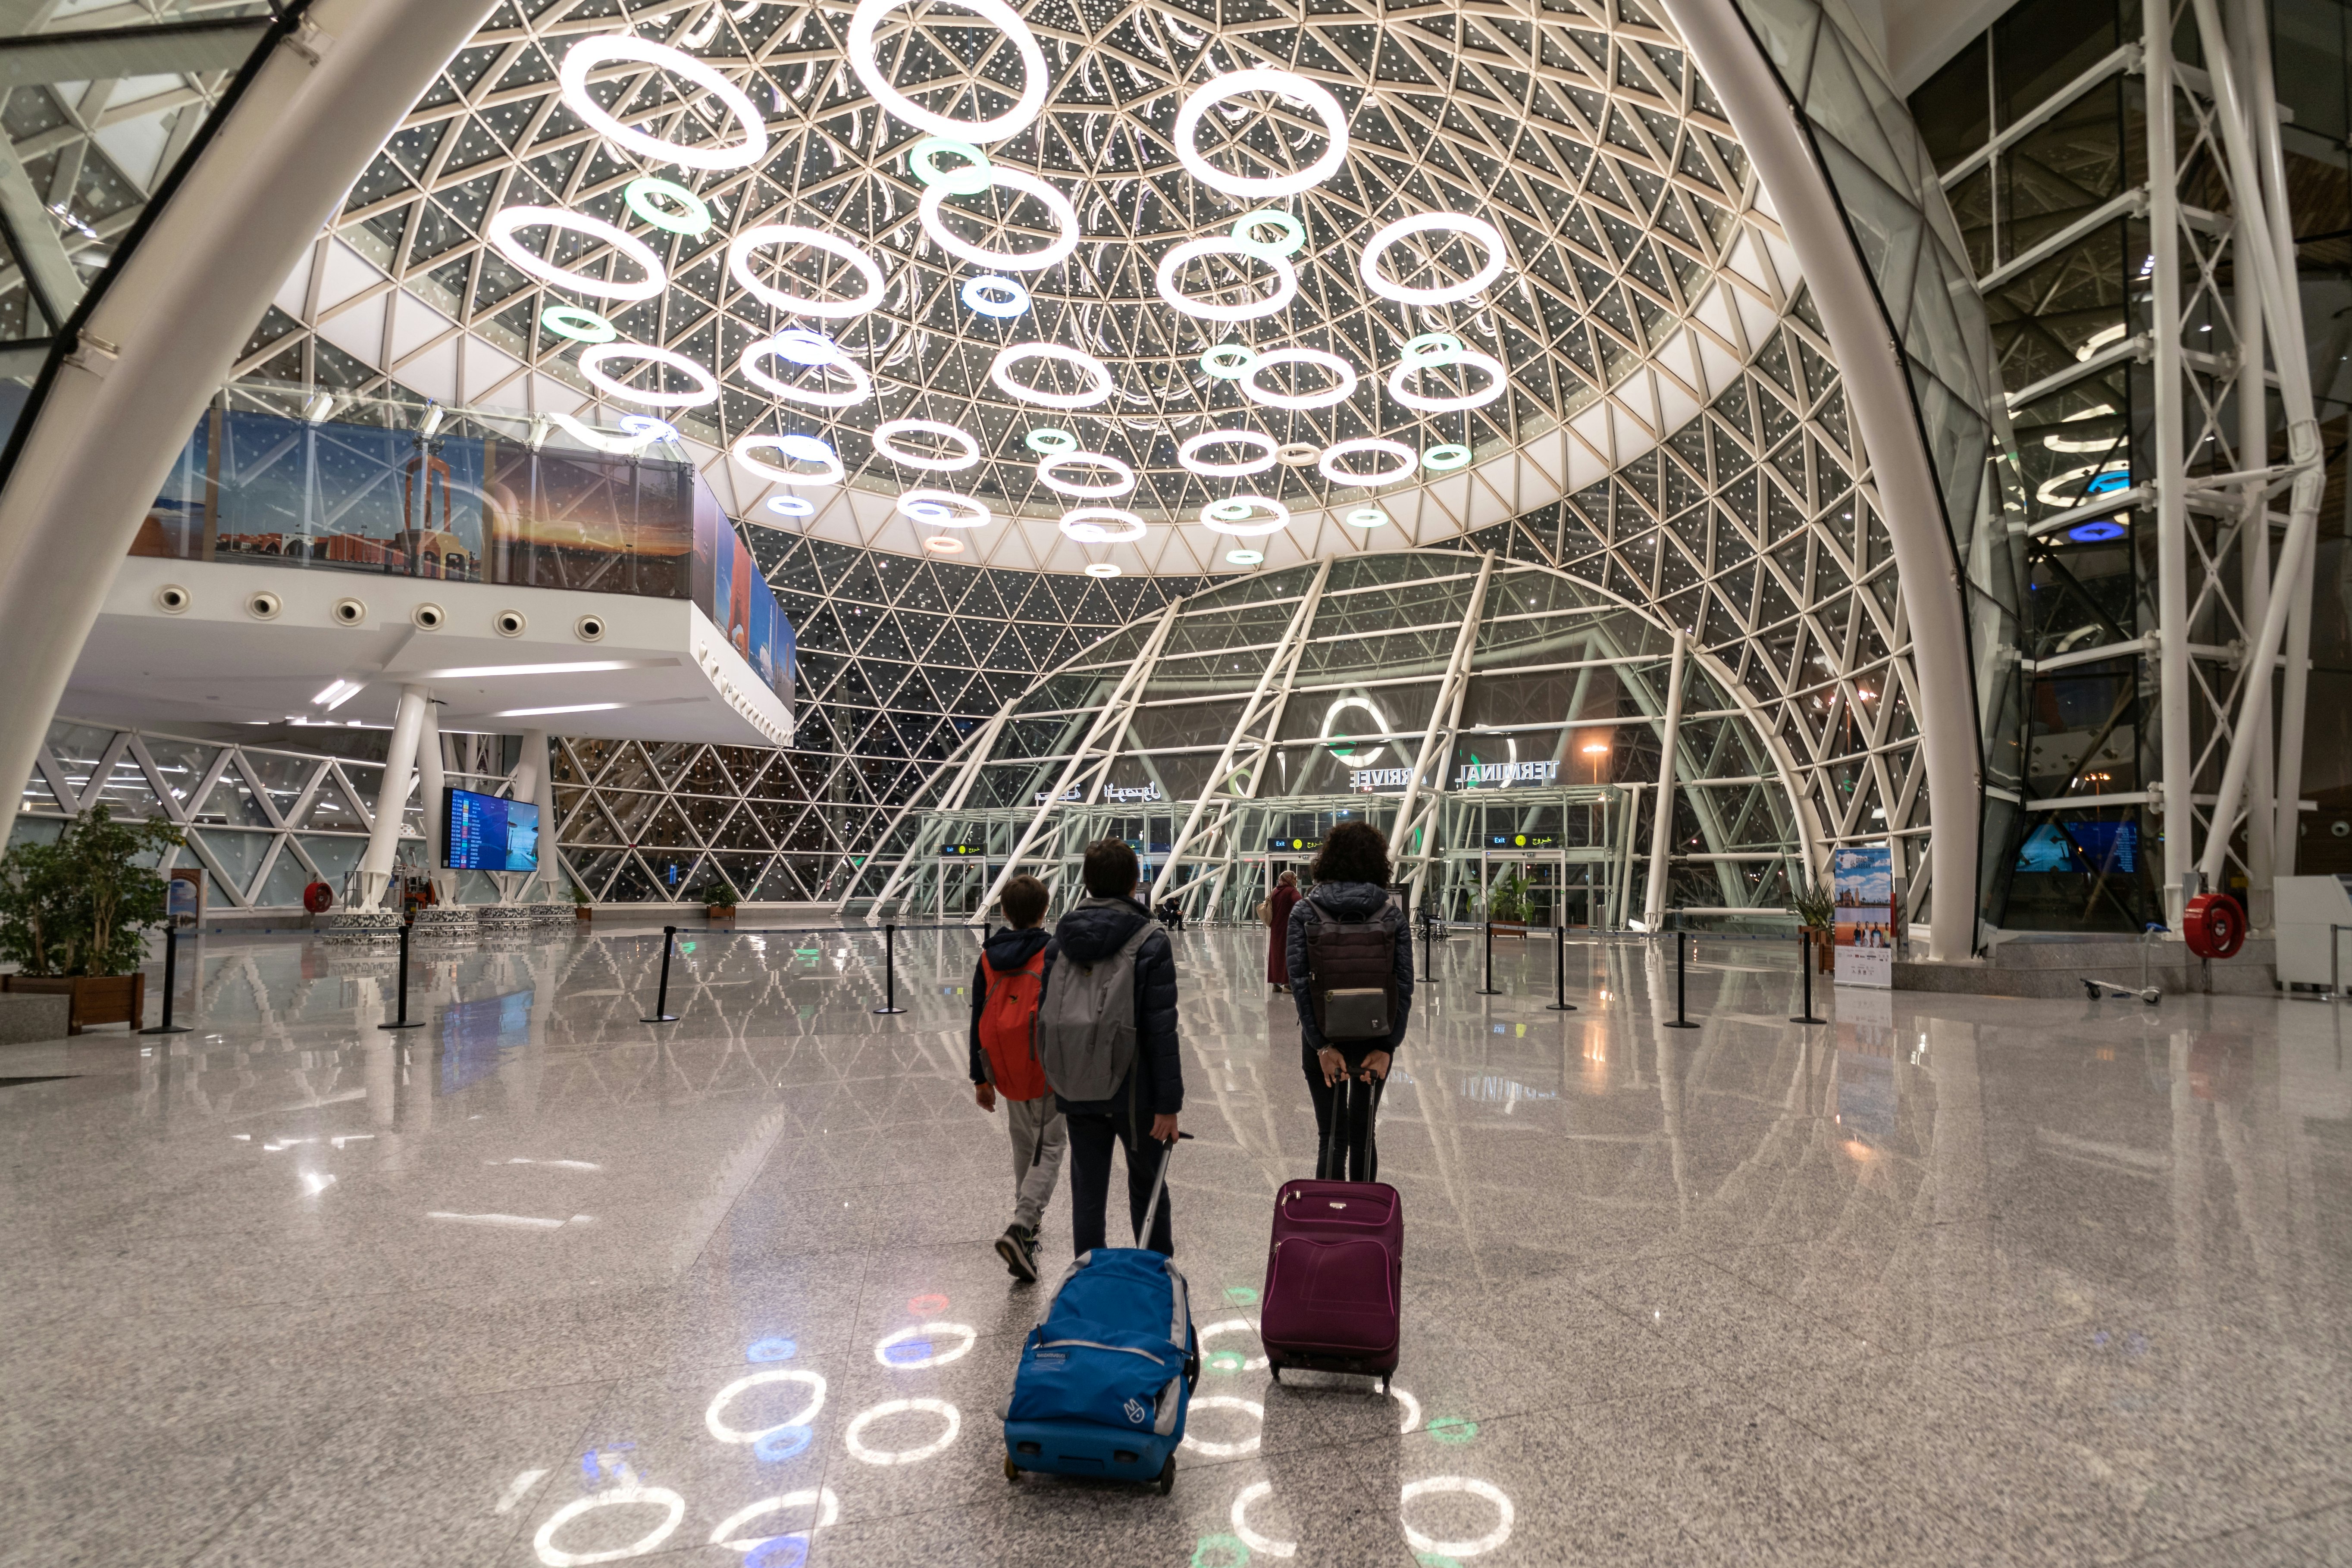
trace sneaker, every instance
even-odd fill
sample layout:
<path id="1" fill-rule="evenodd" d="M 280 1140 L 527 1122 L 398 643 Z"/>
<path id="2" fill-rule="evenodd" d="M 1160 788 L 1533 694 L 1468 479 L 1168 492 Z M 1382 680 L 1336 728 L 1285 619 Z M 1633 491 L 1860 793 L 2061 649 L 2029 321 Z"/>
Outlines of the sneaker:
<path id="1" fill-rule="evenodd" d="M 1037 1276 L 1034 1257 L 1034 1234 L 1030 1228 L 1015 1224 L 1009 1226 L 995 1243 L 995 1249 L 1006 1263 L 1010 1273 L 1021 1282 L 1035 1282 Z"/>

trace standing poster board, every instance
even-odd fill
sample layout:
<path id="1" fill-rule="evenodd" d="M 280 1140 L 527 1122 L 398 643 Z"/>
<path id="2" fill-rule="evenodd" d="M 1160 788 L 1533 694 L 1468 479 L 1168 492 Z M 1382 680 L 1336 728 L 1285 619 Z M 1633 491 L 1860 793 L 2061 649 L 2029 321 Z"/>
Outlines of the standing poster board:
<path id="1" fill-rule="evenodd" d="M 1836 984 L 1891 989 L 1895 950 L 1893 866 L 1889 845 L 1843 847 L 1833 851 L 1834 944 L 1834 980 Z"/>
<path id="2" fill-rule="evenodd" d="M 201 868 L 184 867 L 173 868 L 169 873 L 167 916 L 171 929 L 177 931 L 189 931 L 199 928 L 203 917 L 205 900 L 204 872 Z"/>

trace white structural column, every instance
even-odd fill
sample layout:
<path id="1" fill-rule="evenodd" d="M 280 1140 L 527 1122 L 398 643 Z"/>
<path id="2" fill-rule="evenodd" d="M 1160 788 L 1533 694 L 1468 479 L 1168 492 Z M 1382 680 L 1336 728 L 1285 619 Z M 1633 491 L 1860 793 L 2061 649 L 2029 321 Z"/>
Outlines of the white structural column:
<path id="1" fill-rule="evenodd" d="M 2269 404 L 2264 372 L 2263 310 L 2258 282 L 2252 267 L 2234 267 L 2234 308 L 2239 342 L 2237 448 L 2241 468 L 2265 467 L 2269 445 Z M 2247 804 L 2247 910 L 2252 926 L 2266 931 L 2273 927 L 2273 750 L 2266 742 L 2254 749 Z M 2247 485 L 2238 503 L 2242 605 L 2248 623 L 2260 623 L 2270 594 L 2271 548 L 2267 486 Z M 2233 53 L 2241 80 L 2252 83 L 2259 68 L 2254 47 L 2261 23 L 2259 0 L 2232 0 Z M 2256 213 L 2241 205 L 2233 243 L 2241 256 L 2265 237 L 2251 229 Z M 2269 682 L 2270 671 L 2248 667 L 2243 679 Z"/>
<path id="2" fill-rule="evenodd" d="M 1973 952 L 1976 933 L 1981 773 L 1959 568 L 1900 351 L 1826 174 L 1816 160 L 1798 110 L 1738 14 L 1735 0 L 1666 0 L 1666 10 L 1720 100 L 1778 212 L 1826 330 L 1877 489 L 1895 555 L 1918 689 L 1915 710 L 1934 821 L 1927 855 L 1933 893 L 1928 954 L 1936 960 L 1964 959 Z"/>
<path id="3" fill-rule="evenodd" d="M 1653 931 L 1660 928 L 1665 909 L 1671 863 L 1675 769 L 1677 765 L 1688 636 L 1679 626 L 1675 630 L 1662 733 L 1662 751 L 1658 786 L 1653 811 L 1651 865 L 1644 903 L 1644 925 Z"/>
<path id="4" fill-rule="evenodd" d="M 2151 472 L 2158 534 L 2158 641 L 2161 799 L 2165 822 L 2162 893 L 2168 930 L 2179 933 L 2185 888 L 2194 865 L 2193 758 L 2190 713 L 2184 416 L 2185 382 L 2180 337 L 2180 242 L 2169 0 L 2143 0 L 2151 274 L 2154 464 Z"/>
<path id="5" fill-rule="evenodd" d="M 445 752 L 437 721 L 437 705 L 428 694 L 425 700 L 416 746 L 424 825 L 425 872 L 435 889 L 436 901 L 445 908 L 456 905 L 457 874 L 446 868 L 446 853 L 444 804 L 446 785 Z"/>
<path id="6" fill-rule="evenodd" d="M 429 699 L 422 687 L 404 685 L 396 709 L 378 797 L 374 805 L 369 841 L 362 858 L 358 909 L 379 908 L 392 879 L 404 807 Z"/>
<path id="7" fill-rule="evenodd" d="M 522 742 L 522 759 L 536 763 L 537 773 L 532 795 L 541 811 L 541 836 L 538 872 L 526 879 L 519 897 L 528 900 L 533 880 L 542 881 L 549 898 L 564 897 L 553 775 L 553 756 L 548 733 L 543 731 L 525 731 Z"/>
<path id="8" fill-rule="evenodd" d="M 314 0 L 252 76 L 175 190 L 152 212 L 153 225 L 121 265 L 53 371 L 0 493 L 0 777 L 25 779 L 118 566 L 193 428 L 270 299 L 365 165 L 490 10 L 489 0 Z M 0 843 L 5 840 L 21 800 L 14 788 L 0 796 Z"/>
<path id="9" fill-rule="evenodd" d="M 509 799 L 538 805 L 541 779 L 548 770 L 544 731 L 530 731 L 523 735 L 515 765 L 508 778 Z M 501 901 L 510 904 L 529 901 L 528 893 L 539 871 L 520 874 L 498 873 L 493 879 L 499 889 Z M 540 864 L 544 869 L 554 848 L 554 826 L 551 815 L 542 805 L 541 815 Z"/>
<path id="10" fill-rule="evenodd" d="M 1442 770 L 1454 751 L 1462 704 L 1482 620 L 1484 602 L 1496 568 L 1496 556 L 1487 552 L 1465 605 L 1456 641 L 1433 703 L 1428 727 L 1399 804 L 1390 847 L 1392 865 L 1412 864 L 1408 907 L 1419 908 L 1430 871 L 1441 851 L 1435 843 L 1444 791 L 1444 776 L 1432 777 L 1432 769 Z"/>

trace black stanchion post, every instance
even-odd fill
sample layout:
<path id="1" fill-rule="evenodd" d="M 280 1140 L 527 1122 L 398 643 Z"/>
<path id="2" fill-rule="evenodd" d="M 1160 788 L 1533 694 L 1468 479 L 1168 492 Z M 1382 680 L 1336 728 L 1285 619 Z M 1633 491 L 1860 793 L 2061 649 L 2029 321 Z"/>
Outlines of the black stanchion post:
<path id="1" fill-rule="evenodd" d="M 1423 921 L 1424 949 L 1422 978 L 1425 984 L 1433 984 L 1436 983 L 1433 958 L 1434 916 L 1425 905 Z"/>
<path id="2" fill-rule="evenodd" d="M 1678 915 L 1675 934 L 1676 938 L 1676 994 L 1677 1015 L 1675 1019 L 1664 1026 L 1683 1029 L 1694 1029 L 1701 1027 L 1686 1019 L 1685 997 L 1686 981 L 1685 956 L 1686 932 L 1680 927 Z"/>
<path id="3" fill-rule="evenodd" d="M 142 1035 L 155 1036 L 192 1032 L 191 1026 L 174 1025 L 173 1007 L 176 986 L 176 927 L 167 920 L 165 927 L 165 944 L 163 988 L 162 1018 L 159 1026 L 140 1030 Z"/>
<path id="4" fill-rule="evenodd" d="M 411 1022 L 408 1017 L 408 981 L 410 938 L 413 920 L 412 916 L 404 920 L 400 931 L 398 966 L 397 1015 L 395 1020 L 379 1026 L 381 1029 L 393 1030 L 423 1027 L 422 1021 Z"/>
<path id="5" fill-rule="evenodd" d="M 656 1015 L 640 1020 L 648 1023 L 663 1023 L 677 1021 L 677 1017 L 667 1012 L 667 993 L 669 978 L 672 952 L 675 946 L 675 936 L 677 927 L 666 925 L 663 929 L 663 948 L 659 975 Z"/>
<path id="6" fill-rule="evenodd" d="M 1477 994 L 1489 995 L 1501 994 L 1493 986 L 1492 959 L 1493 923 L 1490 917 L 1484 924 L 1484 970 L 1485 983 Z"/>
<path id="7" fill-rule="evenodd" d="M 1565 1000 L 1565 947 L 1566 929 L 1564 925 L 1555 928 L 1555 949 L 1556 954 L 1555 975 L 1555 1002 L 1547 1005 L 1546 1010 L 1563 1011 L 1579 1010 Z"/>
<path id="8" fill-rule="evenodd" d="M 906 1010 L 895 1005 L 895 924 L 885 924 L 886 955 L 886 997 L 884 1005 L 872 1010 L 875 1015 L 902 1015 Z"/>
<path id="9" fill-rule="evenodd" d="M 1802 984 L 1802 1013 L 1790 1020 L 1805 1025 L 1824 1025 L 1828 1021 L 1814 1016 L 1811 996 L 1811 977 L 1816 958 L 1813 937 L 1809 928 L 1801 928 L 1799 934 L 1801 948 L 1800 966 Z"/>

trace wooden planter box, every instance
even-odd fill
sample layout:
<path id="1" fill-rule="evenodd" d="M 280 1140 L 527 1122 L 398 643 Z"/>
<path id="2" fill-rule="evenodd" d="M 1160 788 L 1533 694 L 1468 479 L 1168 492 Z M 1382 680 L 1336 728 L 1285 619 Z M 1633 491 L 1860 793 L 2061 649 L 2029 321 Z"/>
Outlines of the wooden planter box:
<path id="1" fill-rule="evenodd" d="M 707 918 L 709 927 L 718 928 L 723 923 L 730 929 L 736 917 L 737 908 L 731 905 L 712 905 L 707 907 Z"/>
<path id="2" fill-rule="evenodd" d="M 138 973 L 121 976 L 34 977 L 16 974 L 0 976 L 0 991 L 41 994 L 64 994 L 69 996 L 68 1035 L 79 1035 L 89 1026 L 121 1023 L 136 1031 L 143 1021 L 144 973 Z"/>
<path id="3" fill-rule="evenodd" d="M 1503 936 L 1525 937 L 1529 928 L 1525 921 L 1509 921 L 1497 920 L 1488 922 L 1495 935 Z"/>
<path id="4" fill-rule="evenodd" d="M 581 923 L 589 923 L 593 918 L 593 906 L 585 905 L 574 905 L 573 910 L 575 921 Z"/>

